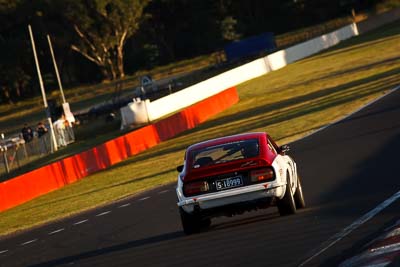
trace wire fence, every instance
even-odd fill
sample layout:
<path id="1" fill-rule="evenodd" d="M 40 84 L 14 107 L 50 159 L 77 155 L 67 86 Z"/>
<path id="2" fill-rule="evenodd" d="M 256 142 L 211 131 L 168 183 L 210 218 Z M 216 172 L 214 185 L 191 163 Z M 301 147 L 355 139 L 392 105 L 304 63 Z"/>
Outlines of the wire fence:
<path id="1" fill-rule="evenodd" d="M 31 140 L 25 141 L 22 135 L 13 137 L 6 140 L 0 140 L 0 177 L 20 168 L 25 165 L 38 159 L 39 158 L 49 154 L 52 152 L 52 143 L 50 131 L 40 136 L 35 131 Z M 65 127 L 62 129 L 54 129 L 57 145 L 58 147 L 62 147 L 74 142 L 75 140 L 74 132 L 72 127 Z"/>

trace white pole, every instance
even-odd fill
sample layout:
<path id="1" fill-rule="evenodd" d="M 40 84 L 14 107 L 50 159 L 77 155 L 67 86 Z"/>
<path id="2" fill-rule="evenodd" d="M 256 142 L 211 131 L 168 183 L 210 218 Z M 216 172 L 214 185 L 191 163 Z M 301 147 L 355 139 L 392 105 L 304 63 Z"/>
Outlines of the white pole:
<path id="1" fill-rule="evenodd" d="M 75 120 L 73 113 L 71 113 L 69 105 L 66 101 L 59 73 L 57 64 L 56 62 L 54 53 L 50 37 L 51 36 L 47 35 L 48 42 L 51 54 L 58 83 L 60 90 L 63 103 L 62 105 L 64 114 L 70 125 L 71 127 Z"/>
<path id="2" fill-rule="evenodd" d="M 52 152 L 57 150 L 58 149 L 53 126 L 46 98 L 44 86 L 41 74 L 39 63 L 36 52 L 35 44 L 31 27 L 31 25 L 28 25 L 28 27 L 30 35 L 32 45 L 34 56 L 37 72 L 41 90 L 42 95 L 45 109 L 46 111 L 47 119 L 49 124 L 51 137 L 52 143 L 51 141 L 52 147 Z"/>
<path id="3" fill-rule="evenodd" d="M 57 79 L 61 94 L 63 103 L 66 103 L 66 100 L 64 94 L 60 77 L 54 54 L 52 45 L 51 40 L 49 35 L 47 35 L 47 37 L 51 54 L 56 74 Z"/>

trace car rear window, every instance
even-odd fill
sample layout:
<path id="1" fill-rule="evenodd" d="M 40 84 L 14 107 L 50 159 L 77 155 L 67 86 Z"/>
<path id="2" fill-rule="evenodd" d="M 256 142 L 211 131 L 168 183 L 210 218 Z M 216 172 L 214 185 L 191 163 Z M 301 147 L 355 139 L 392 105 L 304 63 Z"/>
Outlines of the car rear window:
<path id="1" fill-rule="evenodd" d="M 259 144 L 258 139 L 251 139 L 247 140 L 232 142 L 214 146 L 208 147 L 198 150 L 192 151 L 192 168 L 199 168 L 232 161 L 242 159 L 256 157 L 259 155 Z"/>

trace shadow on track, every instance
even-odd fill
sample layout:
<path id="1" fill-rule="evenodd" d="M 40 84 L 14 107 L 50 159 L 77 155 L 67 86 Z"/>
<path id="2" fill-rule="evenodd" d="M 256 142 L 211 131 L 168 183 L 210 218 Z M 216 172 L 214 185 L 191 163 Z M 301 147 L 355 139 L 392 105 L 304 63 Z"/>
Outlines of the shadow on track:
<path id="1" fill-rule="evenodd" d="M 156 245 L 163 242 L 182 240 L 186 239 L 191 240 L 194 238 L 197 239 L 207 238 L 207 234 L 214 232 L 225 231 L 233 228 L 242 227 L 264 221 L 275 221 L 280 218 L 278 212 L 264 213 L 264 211 L 259 211 L 263 213 L 255 216 L 245 217 L 237 220 L 220 222 L 212 226 L 207 231 L 191 236 L 187 236 L 181 231 L 177 231 L 158 235 L 142 239 L 130 241 L 125 243 L 93 250 L 74 255 L 68 256 L 28 266 L 31 267 L 48 267 L 72 264 L 76 264 L 79 265 L 79 261 L 86 260 L 122 251 L 136 248 L 138 249 L 144 246 L 152 245 Z M 245 214 L 251 214 L 250 212 Z"/>
<path id="2" fill-rule="evenodd" d="M 254 212 L 247 213 L 252 217 L 250 217 L 245 218 L 232 220 L 225 222 L 218 223 L 211 226 L 210 230 L 220 230 L 230 228 L 247 225 L 263 221 L 270 221 L 274 219 L 280 218 L 278 212 L 270 213 L 265 213 L 265 211 L 261 210 L 262 214 L 254 216 Z M 275 208 L 271 207 L 267 209 L 270 210 Z"/>

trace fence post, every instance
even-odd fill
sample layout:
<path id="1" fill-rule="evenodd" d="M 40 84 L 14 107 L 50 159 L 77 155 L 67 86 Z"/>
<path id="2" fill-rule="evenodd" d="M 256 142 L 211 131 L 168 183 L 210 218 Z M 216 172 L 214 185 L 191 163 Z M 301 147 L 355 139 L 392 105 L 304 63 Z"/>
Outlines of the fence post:
<path id="1" fill-rule="evenodd" d="M 18 152 L 19 148 L 19 144 L 18 146 L 15 146 L 15 160 L 16 158 L 18 168 L 22 167 L 20 165 L 19 152 L 18 154 L 19 150 Z"/>
<path id="2" fill-rule="evenodd" d="M 6 170 L 7 173 L 10 173 L 8 162 L 7 155 L 6 156 L 7 152 L 7 146 L 1 146 L 1 151 L 3 154 L 4 163 Z"/>

